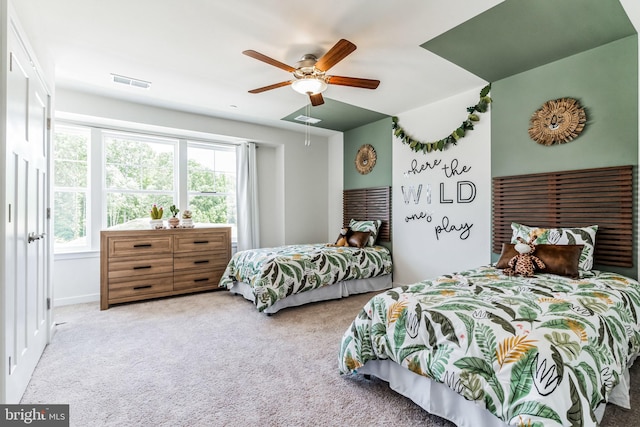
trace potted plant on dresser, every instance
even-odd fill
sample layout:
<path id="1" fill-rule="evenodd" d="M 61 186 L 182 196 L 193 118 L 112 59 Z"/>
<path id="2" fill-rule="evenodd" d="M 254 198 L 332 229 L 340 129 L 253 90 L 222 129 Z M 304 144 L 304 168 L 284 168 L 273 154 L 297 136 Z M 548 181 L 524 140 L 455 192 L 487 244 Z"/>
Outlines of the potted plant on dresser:
<path id="1" fill-rule="evenodd" d="M 150 223 L 150 227 L 153 229 L 160 229 L 164 228 L 163 219 L 162 221 L 163 213 L 163 207 L 158 207 L 155 203 L 150 211 L 150 216 L 151 218 Z"/>
<path id="2" fill-rule="evenodd" d="M 172 216 L 168 221 L 170 228 L 177 228 L 180 222 L 180 220 L 177 216 L 180 210 L 174 205 L 171 205 L 169 209 L 171 210 Z"/>

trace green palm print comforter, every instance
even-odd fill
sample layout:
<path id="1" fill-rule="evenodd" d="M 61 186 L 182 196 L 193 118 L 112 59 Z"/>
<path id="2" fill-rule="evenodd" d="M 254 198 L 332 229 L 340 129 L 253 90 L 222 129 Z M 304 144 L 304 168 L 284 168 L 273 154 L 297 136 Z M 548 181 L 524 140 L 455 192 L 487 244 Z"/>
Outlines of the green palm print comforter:
<path id="1" fill-rule="evenodd" d="M 255 303 L 259 311 L 263 311 L 277 301 L 290 295 L 311 290 L 346 280 L 368 278 L 391 273 L 392 269 L 392 262 L 389 250 L 381 246 L 366 247 L 361 249 L 353 247 L 336 247 L 325 244 L 304 244 L 242 251 L 235 253 L 222 276 L 219 286 L 230 289 L 238 281 L 245 282 L 252 287 L 255 298 Z"/>
<path id="2" fill-rule="evenodd" d="M 541 273 L 532 278 L 508 277 L 490 265 L 455 274 L 389 290 L 373 297 L 364 307 L 345 333 L 340 346 L 339 367 L 341 374 L 354 373 L 369 360 L 389 359 L 416 373 L 445 384 L 469 400 L 483 402 L 487 410 L 510 425 L 535 426 L 573 426 L 596 425 L 594 410 L 606 400 L 628 364 L 639 351 L 640 335 L 640 285 L 635 280 L 613 273 L 592 271 L 579 280 Z"/>

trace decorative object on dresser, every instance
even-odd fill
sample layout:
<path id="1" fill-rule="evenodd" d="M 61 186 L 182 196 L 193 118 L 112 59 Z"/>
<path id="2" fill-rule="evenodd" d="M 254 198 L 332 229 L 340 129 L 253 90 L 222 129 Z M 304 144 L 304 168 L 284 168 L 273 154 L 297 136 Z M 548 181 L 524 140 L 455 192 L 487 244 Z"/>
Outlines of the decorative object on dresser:
<path id="1" fill-rule="evenodd" d="M 174 205 L 170 205 L 170 210 L 172 214 L 172 216 L 168 221 L 170 228 L 177 228 L 180 223 L 180 219 L 177 216 L 180 210 Z"/>
<path id="2" fill-rule="evenodd" d="M 192 217 L 192 211 L 188 210 L 185 209 L 182 214 L 182 219 L 181 226 L 184 228 L 192 228 L 194 227 Z"/>
<path id="3" fill-rule="evenodd" d="M 164 228 L 163 219 L 162 221 L 163 213 L 163 207 L 158 207 L 155 203 L 150 211 L 150 227 L 153 229 L 160 229 Z"/>
<path id="4" fill-rule="evenodd" d="M 220 278 L 231 257 L 231 228 L 227 226 L 188 229 L 142 230 L 102 230 L 101 235 L 101 291 L 100 304 L 101 310 L 107 309 L 111 304 L 217 289 Z"/>

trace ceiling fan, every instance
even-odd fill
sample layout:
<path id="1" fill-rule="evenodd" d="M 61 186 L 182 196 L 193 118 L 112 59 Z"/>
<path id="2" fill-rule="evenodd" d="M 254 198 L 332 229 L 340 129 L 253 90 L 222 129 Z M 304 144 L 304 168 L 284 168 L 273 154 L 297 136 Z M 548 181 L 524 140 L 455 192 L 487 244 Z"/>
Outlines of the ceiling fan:
<path id="1" fill-rule="evenodd" d="M 290 85 L 298 92 L 309 96 L 311 105 L 316 106 L 323 104 L 324 100 L 322 94 L 329 84 L 339 85 L 370 89 L 376 89 L 380 82 L 379 80 L 327 75 L 326 72 L 356 49 L 356 45 L 346 39 L 341 39 L 327 52 L 318 59 L 314 54 L 306 54 L 297 63 L 295 68 L 253 50 L 246 50 L 241 53 L 284 70 L 293 74 L 294 79 L 277 83 L 248 91 L 254 94 Z"/>

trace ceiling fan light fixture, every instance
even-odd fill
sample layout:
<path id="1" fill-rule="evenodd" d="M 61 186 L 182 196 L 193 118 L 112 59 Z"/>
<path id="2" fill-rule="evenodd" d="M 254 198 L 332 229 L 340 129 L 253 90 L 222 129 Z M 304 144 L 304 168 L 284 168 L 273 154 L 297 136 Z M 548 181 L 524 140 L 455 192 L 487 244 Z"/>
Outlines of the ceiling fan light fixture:
<path id="1" fill-rule="evenodd" d="M 294 90 L 299 93 L 304 94 L 317 94 L 323 92 L 327 87 L 327 83 L 322 79 L 314 77 L 309 77 L 307 78 L 303 78 L 293 81 L 291 85 Z"/>

